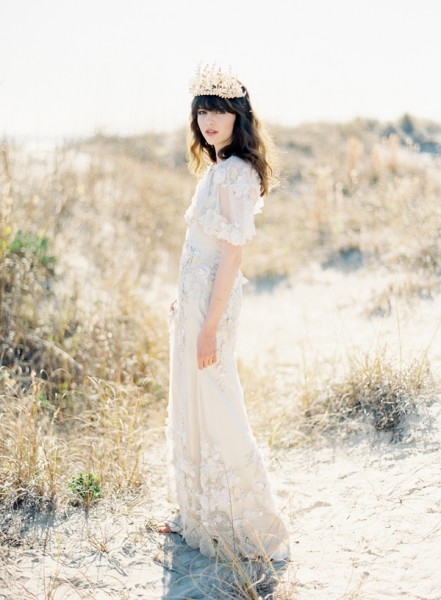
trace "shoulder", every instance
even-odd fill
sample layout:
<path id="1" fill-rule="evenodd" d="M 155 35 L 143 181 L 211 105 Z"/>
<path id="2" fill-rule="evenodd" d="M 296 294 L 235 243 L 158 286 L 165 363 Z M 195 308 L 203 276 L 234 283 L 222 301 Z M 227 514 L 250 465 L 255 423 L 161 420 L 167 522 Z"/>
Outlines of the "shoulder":
<path id="1" fill-rule="evenodd" d="M 247 161 L 237 156 L 233 155 L 217 164 L 215 168 L 216 170 L 216 178 L 219 183 L 242 184 L 247 183 L 258 183 L 258 177 L 257 172 L 253 166 Z"/>
<path id="2" fill-rule="evenodd" d="M 237 156 L 234 155 L 221 162 L 222 165 L 227 171 L 232 172 L 236 171 L 242 173 L 246 173 L 244 172 L 250 173 L 255 170 L 253 166 L 247 161 Z"/>
<path id="3" fill-rule="evenodd" d="M 242 158 L 238 156 L 235 155 L 234 154 L 220 163 L 230 168 L 234 168 L 233 167 L 242 169 L 243 168 L 251 167 L 250 163 Z"/>

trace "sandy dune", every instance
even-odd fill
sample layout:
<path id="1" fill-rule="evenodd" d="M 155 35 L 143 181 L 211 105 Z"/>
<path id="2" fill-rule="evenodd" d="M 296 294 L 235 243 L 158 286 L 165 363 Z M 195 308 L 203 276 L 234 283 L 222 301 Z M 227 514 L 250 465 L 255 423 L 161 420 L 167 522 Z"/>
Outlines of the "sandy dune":
<path id="1" fill-rule="evenodd" d="M 411 416 L 403 440 L 391 443 L 390 436 L 377 434 L 367 425 L 346 436 L 330 437 L 286 451 L 264 449 L 280 505 L 291 531 L 292 556 L 291 563 L 274 565 L 286 598 L 305 600 L 378 600 L 396 598 L 411 600 L 441 600 L 441 457 L 440 452 L 441 402 L 436 400 L 421 407 L 418 415 Z M 232 577 L 225 565 L 213 563 L 186 547 L 178 536 L 161 536 L 155 533 L 154 525 L 164 519 L 173 507 L 166 494 L 164 433 L 162 429 L 150 433 L 152 444 L 147 458 L 148 478 L 144 491 L 131 498 L 116 498 L 100 503 L 88 516 L 76 508 L 65 515 L 58 514 L 52 521 L 41 515 L 22 524 L 19 513 L 11 516 L 8 535 L 22 544 L 4 543 L 1 547 L 0 598 L 9 600 L 21 598 L 55 599 L 174 599 L 239 597 L 232 592 Z M 305 360 L 311 364 L 339 365 L 345 356 L 384 344 L 393 352 L 400 350 L 407 356 L 428 352 L 434 370 L 439 369 L 441 345 L 437 331 L 441 298 L 398 304 L 388 318 L 366 318 L 365 309 L 374 294 L 389 283 L 390 274 L 361 271 L 346 274 L 317 268 L 304 273 L 288 285 L 281 285 L 272 292 L 256 292 L 250 283 L 245 293 L 238 353 L 241 361 L 290 376 Z M 168 304 L 170 289 L 156 296 L 156 302 Z M 255 564 L 245 568 L 258 570 L 270 577 L 272 572 Z"/>

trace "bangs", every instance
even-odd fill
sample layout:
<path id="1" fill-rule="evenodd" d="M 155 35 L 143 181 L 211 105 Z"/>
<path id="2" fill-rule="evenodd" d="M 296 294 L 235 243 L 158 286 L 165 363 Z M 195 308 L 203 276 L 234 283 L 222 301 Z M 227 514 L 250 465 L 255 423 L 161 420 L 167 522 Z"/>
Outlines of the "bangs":
<path id="1" fill-rule="evenodd" d="M 193 101 L 193 110 L 195 113 L 198 109 L 202 109 L 210 111 L 222 110 L 231 113 L 235 112 L 233 105 L 230 99 L 222 98 L 218 96 L 210 95 L 204 95 L 200 96 L 196 96 Z"/>

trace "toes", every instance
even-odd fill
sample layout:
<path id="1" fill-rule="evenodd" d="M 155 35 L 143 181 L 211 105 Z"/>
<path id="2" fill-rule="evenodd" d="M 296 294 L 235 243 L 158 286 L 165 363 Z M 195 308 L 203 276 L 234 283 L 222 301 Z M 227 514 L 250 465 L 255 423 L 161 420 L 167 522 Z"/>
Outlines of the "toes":
<path id="1" fill-rule="evenodd" d="M 159 533 L 166 534 L 171 533 L 171 530 L 169 526 L 167 525 L 165 525 L 160 527 L 159 526 L 158 531 Z"/>

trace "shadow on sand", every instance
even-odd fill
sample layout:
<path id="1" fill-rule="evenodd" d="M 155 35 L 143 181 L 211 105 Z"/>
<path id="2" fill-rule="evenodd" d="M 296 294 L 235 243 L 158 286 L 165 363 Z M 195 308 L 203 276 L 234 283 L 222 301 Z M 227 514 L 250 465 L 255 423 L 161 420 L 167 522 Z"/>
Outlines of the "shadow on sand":
<path id="1" fill-rule="evenodd" d="M 268 600 L 272 599 L 278 583 L 289 564 L 288 560 L 275 562 L 266 560 L 243 560 L 232 563 L 215 558 L 208 558 L 202 555 L 198 550 L 192 549 L 185 543 L 180 535 L 174 534 L 168 534 L 164 542 L 162 562 L 163 566 L 163 599 L 171 600 L 194 599 L 219 600 L 238 598 L 252 598 L 251 594 L 245 595 L 246 588 L 254 588 L 257 595 Z"/>

